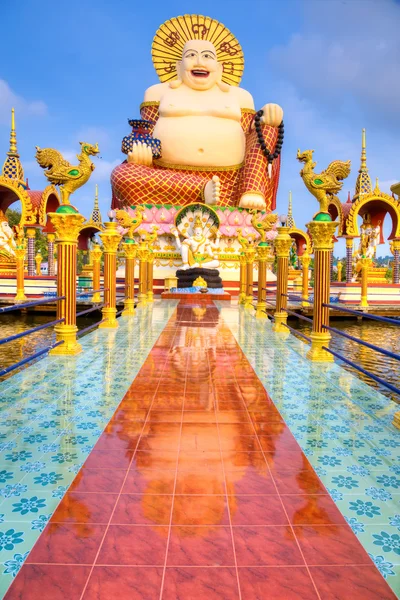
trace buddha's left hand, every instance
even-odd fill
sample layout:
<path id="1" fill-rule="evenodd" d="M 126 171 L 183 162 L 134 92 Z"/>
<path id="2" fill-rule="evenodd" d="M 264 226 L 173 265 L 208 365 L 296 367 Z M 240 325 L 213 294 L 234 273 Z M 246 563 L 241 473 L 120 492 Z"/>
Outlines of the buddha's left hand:
<path id="1" fill-rule="evenodd" d="M 277 104 L 271 103 L 264 105 L 262 109 L 264 114 L 261 119 L 261 123 L 274 127 L 278 127 L 281 123 L 283 119 L 283 109 Z"/>

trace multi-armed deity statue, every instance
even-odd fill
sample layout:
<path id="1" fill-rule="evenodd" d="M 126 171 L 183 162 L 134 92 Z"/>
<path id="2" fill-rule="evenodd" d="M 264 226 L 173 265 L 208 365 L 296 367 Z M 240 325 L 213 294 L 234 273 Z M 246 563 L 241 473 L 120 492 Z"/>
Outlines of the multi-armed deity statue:
<path id="1" fill-rule="evenodd" d="M 191 236 L 187 230 L 188 223 L 184 223 L 178 212 L 177 223 L 182 222 L 181 232 L 185 238 L 183 242 L 180 241 L 178 229 L 174 227 L 173 232 L 176 238 L 177 245 L 181 252 L 183 264 L 182 270 L 197 268 L 218 269 L 220 265 L 218 257 L 219 242 L 221 235 L 217 228 L 217 217 L 210 212 L 203 211 L 202 215 L 191 210 L 189 214 L 184 217 L 193 223 L 193 232 Z M 211 241 L 213 237 L 217 238 L 215 242 Z"/>
<path id="2" fill-rule="evenodd" d="M 142 120 L 129 121 L 134 131 L 123 139 L 122 150 L 127 156 L 127 161 L 115 168 L 112 174 L 113 208 L 143 204 L 171 204 L 181 206 L 196 202 L 213 205 L 274 210 L 280 167 L 280 151 L 283 139 L 282 109 L 277 104 L 266 104 L 257 114 L 251 94 L 238 86 L 244 67 L 243 51 L 232 33 L 216 20 L 198 15 L 187 15 L 168 20 L 157 31 L 152 48 L 153 63 L 161 82 L 147 89 L 140 109 Z"/>
<path id="3" fill-rule="evenodd" d="M 4 258 L 9 257 L 15 260 L 15 253 L 16 243 L 13 232 L 9 224 L 7 219 L 2 210 L 0 210 L 0 253 Z"/>

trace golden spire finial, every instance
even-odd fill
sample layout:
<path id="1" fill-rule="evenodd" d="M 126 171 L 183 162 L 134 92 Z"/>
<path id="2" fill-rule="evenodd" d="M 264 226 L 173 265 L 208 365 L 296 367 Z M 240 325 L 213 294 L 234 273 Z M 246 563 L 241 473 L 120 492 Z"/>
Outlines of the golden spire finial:
<path id="1" fill-rule="evenodd" d="M 376 182 L 374 190 L 374 193 L 380 193 L 379 180 L 377 176 L 376 178 Z"/>
<path id="2" fill-rule="evenodd" d="M 291 228 L 296 226 L 295 225 L 295 224 L 292 212 L 292 193 L 293 192 L 289 191 L 289 198 L 288 207 L 287 220 L 286 225 Z"/>
<path id="3" fill-rule="evenodd" d="M 17 149 L 16 131 L 15 124 L 15 110 L 16 109 L 12 108 L 11 113 L 11 120 L 10 143 L 9 150 L 7 153 L 7 157 L 3 165 L 2 172 L 2 176 L 22 182 L 24 182 L 24 173 L 23 169 Z"/>
<path id="4" fill-rule="evenodd" d="M 16 153 L 17 151 L 16 133 L 15 126 L 15 110 L 16 109 L 12 108 L 11 121 L 10 143 L 10 147 L 9 152 L 12 153 Z"/>
<path id="5" fill-rule="evenodd" d="M 356 183 L 355 194 L 353 200 L 357 200 L 359 196 L 373 192 L 372 191 L 372 184 L 370 176 L 368 172 L 367 164 L 366 159 L 366 131 L 364 127 L 362 130 L 362 141 L 361 158 L 361 162 L 359 172 Z"/>
<path id="6" fill-rule="evenodd" d="M 360 170 L 363 169 L 367 169 L 366 160 L 366 131 L 364 127 L 362 130 L 362 144 L 361 161 L 361 165 Z"/>

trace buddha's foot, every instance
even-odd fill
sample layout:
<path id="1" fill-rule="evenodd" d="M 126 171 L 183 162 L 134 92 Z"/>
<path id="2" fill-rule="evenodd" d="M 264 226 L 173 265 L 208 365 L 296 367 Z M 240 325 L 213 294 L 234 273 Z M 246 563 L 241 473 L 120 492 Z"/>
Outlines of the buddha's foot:
<path id="1" fill-rule="evenodd" d="M 240 200 L 239 207 L 249 209 L 265 210 L 266 206 L 265 200 L 263 195 L 249 192 L 243 195 Z"/>
<path id="2" fill-rule="evenodd" d="M 221 188 L 220 180 L 218 176 L 214 175 L 211 180 L 207 182 L 204 189 L 204 193 L 205 203 L 208 205 L 214 205 L 218 204 L 220 196 L 220 186 Z"/>

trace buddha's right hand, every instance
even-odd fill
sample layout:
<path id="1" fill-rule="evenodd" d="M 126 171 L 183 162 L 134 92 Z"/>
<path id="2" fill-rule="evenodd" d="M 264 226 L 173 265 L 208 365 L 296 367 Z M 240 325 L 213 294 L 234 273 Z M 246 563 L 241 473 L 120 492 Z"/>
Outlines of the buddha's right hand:
<path id="1" fill-rule="evenodd" d="M 132 163 L 140 165 L 148 166 L 152 166 L 153 156 L 151 147 L 146 144 L 142 142 L 133 143 L 131 152 L 128 153 L 128 163 Z"/>

